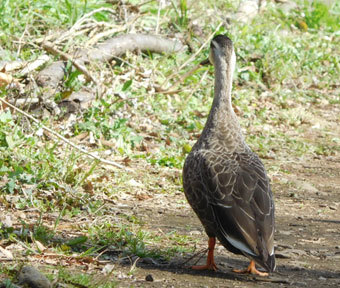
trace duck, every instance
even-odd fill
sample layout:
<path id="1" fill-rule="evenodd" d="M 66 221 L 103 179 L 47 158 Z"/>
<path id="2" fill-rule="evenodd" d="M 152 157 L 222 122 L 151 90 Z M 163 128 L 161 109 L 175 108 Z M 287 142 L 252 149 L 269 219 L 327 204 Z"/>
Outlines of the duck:
<path id="1" fill-rule="evenodd" d="M 237 116 L 233 109 L 231 97 L 233 75 L 236 63 L 236 57 L 232 40 L 225 35 L 217 35 L 211 40 L 209 60 L 214 67 L 214 97 L 204 129 L 185 160 L 182 176 L 184 193 L 188 202 L 203 226 L 208 238 L 208 252 L 206 264 L 190 267 L 196 270 L 218 270 L 214 260 L 214 250 L 217 240 L 230 252 L 247 257 L 251 261 L 247 269 L 233 269 L 237 273 L 247 273 L 262 276 L 267 276 L 276 268 L 274 251 L 275 207 L 269 178 L 263 164 L 258 155 L 252 151 L 245 141 Z M 257 271 L 256 264 L 264 268 L 267 272 Z"/>

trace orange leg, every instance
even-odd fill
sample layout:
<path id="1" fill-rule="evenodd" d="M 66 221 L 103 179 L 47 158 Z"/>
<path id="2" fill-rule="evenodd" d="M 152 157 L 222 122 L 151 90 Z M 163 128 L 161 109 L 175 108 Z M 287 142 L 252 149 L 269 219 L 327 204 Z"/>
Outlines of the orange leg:
<path id="1" fill-rule="evenodd" d="M 192 266 L 191 268 L 195 270 L 212 270 L 216 271 L 218 269 L 214 261 L 214 249 L 216 241 L 215 237 L 211 237 L 208 241 L 208 252 L 207 261 L 206 265 L 204 265 Z"/>
<path id="2" fill-rule="evenodd" d="M 268 276 L 269 274 L 265 272 L 261 272 L 256 269 L 255 265 L 255 261 L 253 260 L 252 259 L 248 267 L 244 270 L 234 269 L 233 272 L 247 274 L 253 274 L 261 276 Z"/>

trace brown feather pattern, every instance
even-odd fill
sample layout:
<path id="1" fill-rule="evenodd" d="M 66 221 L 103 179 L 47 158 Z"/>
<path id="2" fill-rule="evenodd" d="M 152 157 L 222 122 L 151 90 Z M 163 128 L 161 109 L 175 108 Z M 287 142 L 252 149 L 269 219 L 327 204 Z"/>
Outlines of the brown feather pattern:
<path id="1" fill-rule="evenodd" d="M 186 198 L 203 225 L 209 237 L 217 237 L 222 244 L 230 251 L 237 254 L 242 254 L 255 261 L 269 271 L 273 271 L 275 267 L 274 244 L 274 203 L 269 181 L 263 164 L 257 155 L 253 153 L 244 141 L 238 121 L 231 105 L 231 84 L 234 52 L 231 40 L 225 36 L 220 35 L 213 39 L 211 47 L 211 58 L 215 68 L 215 95 L 212 107 L 205 127 L 201 136 L 186 159 L 183 171 L 183 182 Z"/>

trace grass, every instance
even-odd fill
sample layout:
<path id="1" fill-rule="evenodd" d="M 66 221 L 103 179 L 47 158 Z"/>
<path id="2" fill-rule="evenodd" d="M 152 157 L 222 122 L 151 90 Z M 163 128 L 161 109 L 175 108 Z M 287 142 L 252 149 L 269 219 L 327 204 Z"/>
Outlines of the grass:
<path id="1" fill-rule="evenodd" d="M 197 241 L 180 228 L 186 224 L 164 228 L 152 217 L 163 206 L 151 207 L 154 211 L 139 215 L 138 210 L 125 211 L 114 206 L 137 205 L 146 208 L 147 199 L 173 197 L 171 203 L 178 211 L 187 206 L 181 192 L 181 169 L 186 156 L 204 126 L 212 100 L 213 67 L 202 67 L 191 76 L 181 79 L 185 74 L 209 54 L 206 46 L 195 60 L 180 71 L 176 70 L 191 56 L 190 52 L 168 55 L 129 53 L 114 65 L 102 67 L 97 73 L 108 88 L 102 98 L 92 102 L 89 108 L 68 118 L 54 115 L 40 117 L 42 123 L 107 158 L 125 160 L 135 172 L 129 173 L 103 166 L 60 142 L 52 140 L 38 125 L 29 122 L 26 118 L 7 110 L 0 110 L 0 209 L 11 209 L 13 226 L 0 219 L 0 244 L 7 247 L 12 244 L 27 247 L 17 255 L 44 255 L 36 246 L 37 241 L 55 254 L 95 258 L 108 247 L 124 255 L 165 259 L 191 252 Z M 339 152 L 339 137 L 333 133 L 332 121 L 340 121 L 331 113 L 320 116 L 319 107 L 325 107 L 328 112 L 339 105 L 340 39 L 340 6 L 336 3 L 329 6 L 317 1 L 299 3 L 296 8 L 286 13 L 270 2 L 263 14 L 247 25 L 235 23 L 227 28 L 222 26 L 217 33 L 226 33 L 234 40 L 237 56 L 237 67 L 234 79 L 233 100 L 249 144 L 262 158 L 280 162 L 288 158 L 295 159 L 332 156 Z M 113 8 L 118 14 L 101 11 L 91 16 L 96 22 L 125 24 L 124 11 L 133 14 L 135 8 L 141 13 L 134 26 L 137 32 L 152 33 L 155 29 L 160 7 L 160 33 L 166 35 L 181 35 L 195 52 L 224 18 L 218 11 L 226 7 L 231 11 L 236 11 L 239 1 L 171 1 L 171 5 L 159 7 L 156 0 L 137 7 L 140 1 L 132 1 L 124 9 L 118 4 L 109 4 L 104 1 L 1 1 L 0 12 L 0 57 L 5 60 L 32 60 L 44 53 L 34 40 L 48 34 L 69 30 L 83 15 L 100 7 Z M 84 84 L 78 71 L 70 71 L 61 89 L 55 96 L 55 103 L 84 86 L 91 88 L 91 83 Z M 59 278 L 86 286 L 95 285 L 94 275 L 58 268 Z M 81 34 L 65 41 L 61 47 L 70 54 L 89 39 L 89 34 Z M 167 83 L 164 88 L 170 90 L 178 81 L 182 81 L 175 94 L 158 93 L 154 88 Z M 1 272 L 13 279 L 12 271 L 19 267 L 14 264 L 1 267 Z M 0 97 L 16 97 L 18 92 L 2 87 Z M 203 36 L 193 34 L 192 24 L 199 25 Z M 280 165 L 268 166 L 270 174 L 280 170 Z M 208 14 L 217 17 L 202 17 L 203 4 Z M 44 92 L 36 90 L 38 96 Z"/>

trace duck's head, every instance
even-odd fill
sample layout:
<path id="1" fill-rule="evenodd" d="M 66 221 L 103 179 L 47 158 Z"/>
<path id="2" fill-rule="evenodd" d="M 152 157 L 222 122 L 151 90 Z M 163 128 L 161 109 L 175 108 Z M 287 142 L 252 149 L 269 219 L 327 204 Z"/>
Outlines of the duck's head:
<path id="1" fill-rule="evenodd" d="M 226 69 L 233 71 L 235 66 L 236 58 L 234 50 L 233 41 L 232 43 L 231 39 L 224 35 L 217 35 L 212 39 L 210 47 L 210 52 L 209 59 L 211 63 L 215 66 L 219 63 L 220 64 L 228 64 L 226 65 L 221 65 L 223 66 L 221 67 L 226 66 Z"/>

